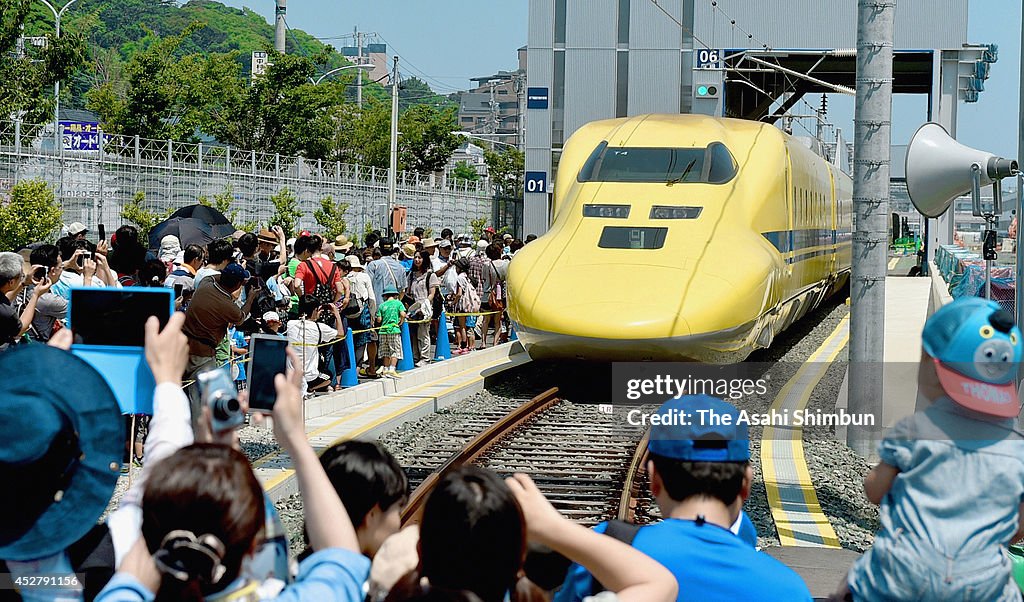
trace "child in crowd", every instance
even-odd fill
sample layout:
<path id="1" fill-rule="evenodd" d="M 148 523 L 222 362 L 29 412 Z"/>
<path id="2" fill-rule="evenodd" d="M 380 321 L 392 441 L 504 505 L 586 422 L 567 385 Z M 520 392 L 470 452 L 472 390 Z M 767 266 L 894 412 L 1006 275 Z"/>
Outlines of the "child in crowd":
<path id="1" fill-rule="evenodd" d="M 401 335 L 401 325 L 406 319 L 405 307 L 398 298 L 398 291 L 394 286 L 390 285 L 385 288 L 383 295 L 384 302 L 377 308 L 376 320 L 379 327 L 379 340 L 378 357 L 381 361 L 381 375 L 400 379 L 396 369 L 398 360 L 403 359 Z"/>
<path id="2" fill-rule="evenodd" d="M 245 335 L 242 331 L 238 330 L 237 325 L 231 325 L 227 332 L 227 339 L 229 340 L 231 355 L 231 372 L 234 376 L 235 384 L 237 390 L 245 390 L 247 378 L 245 368 L 245 358 L 247 353 L 248 343 Z"/>
<path id="3" fill-rule="evenodd" d="M 1006 546 L 1021 536 L 1020 516 L 1024 490 L 1024 438 L 1017 425 L 1020 405 L 1015 378 L 1022 355 L 1022 335 L 1012 316 L 993 301 L 966 297 L 944 306 L 927 321 L 922 336 L 924 353 L 919 374 L 919 391 L 934 403 L 897 423 L 879 445 L 880 462 L 865 479 L 865 491 L 870 501 L 880 504 L 880 526 L 872 548 L 855 563 L 834 600 L 931 600 L 935 599 L 1020 600 L 1021 594 L 1012 577 Z"/>
<path id="4" fill-rule="evenodd" d="M 451 303 L 457 312 L 464 313 L 480 312 L 481 302 L 480 297 L 469 278 L 469 260 L 460 259 L 455 262 L 455 267 L 458 273 L 455 291 Z M 468 353 L 475 347 L 475 340 L 474 329 L 476 325 L 476 316 L 456 316 L 456 341 L 458 348 L 452 354 L 460 355 Z"/>

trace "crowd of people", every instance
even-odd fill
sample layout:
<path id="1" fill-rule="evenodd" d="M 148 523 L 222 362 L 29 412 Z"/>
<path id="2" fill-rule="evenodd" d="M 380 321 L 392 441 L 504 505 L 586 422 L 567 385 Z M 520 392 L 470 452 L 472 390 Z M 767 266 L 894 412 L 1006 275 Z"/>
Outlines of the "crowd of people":
<path id="1" fill-rule="evenodd" d="M 400 377 L 395 367 L 404 354 L 400 336 L 402 322 L 408 322 L 415 366 L 431 363 L 442 311 L 454 315 L 449 330 L 455 356 L 508 340 L 510 325 L 504 312 L 508 300 L 504 284 L 510 259 L 525 243 L 487 227 L 479 239 L 444 229 L 437 238 L 426 236 L 422 227 L 401 241 L 372 231 L 360 249 L 344 235 L 331 239 L 306 231 L 289 240 L 278 226 L 257 232 L 236 232 L 232 238 L 214 240 L 205 245 L 182 244 L 175 235 L 164 236 L 158 250 L 149 250 L 134 226 L 123 225 L 108 239 L 92 243 L 85 225 L 75 222 L 55 244 L 36 243 L 14 253 L 0 254 L 0 282 L 4 282 L 0 302 L 0 350 L 27 341 L 45 342 L 66 323 L 71 287 L 163 286 L 176 289 L 176 308 L 186 314 L 185 333 L 189 338 L 190 357 L 188 379 L 215 365 L 230 364 L 240 386 L 244 381 L 244 359 L 248 335 L 256 332 L 286 335 L 302 353 L 306 393 L 338 390 L 349 360 L 343 339 L 351 327 L 360 378 Z"/>
<path id="2" fill-rule="evenodd" d="M 175 249 L 169 240 L 151 260 L 130 230 L 120 229 L 105 255 L 74 236 L 29 251 L 29 273 L 18 254 L 0 254 L 0 304 L 8 346 L 30 329 L 47 344 L 18 344 L 0 356 L 0 433 L 0 475 L 20 486 L 17 495 L 1 496 L 0 557 L 24 600 L 285 600 L 525 602 L 530 601 L 811 600 L 809 589 L 797 573 L 756 548 L 757 535 L 742 509 L 754 483 L 748 430 L 735 405 L 710 396 L 686 395 L 665 402 L 649 433 L 647 475 L 662 521 L 641 527 L 612 521 L 587 530 L 561 516 L 527 475 L 501 476 L 471 465 L 446 472 L 425 504 L 419 525 L 401 529 L 400 517 L 410 491 L 405 471 L 382 445 L 354 440 L 335 444 L 317 457 L 307 439 L 302 417 L 303 391 L 336 381 L 301 357 L 302 347 L 288 347 L 289 369 L 275 378 L 274 435 L 291 460 L 303 501 L 307 552 L 292 560 L 283 526 L 231 430 L 215 431 L 209 409 L 191 404 L 184 379 L 216 360 L 223 340 L 229 353 L 244 353 L 244 340 L 227 336 L 230 327 L 286 334 L 291 341 L 332 340 L 348 319 L 393 326 L 432 307 L 440 280 L 433 260 L 456 265 L 455 304 L 471 266 L 452 258 L 462 241 L 404 242 L 411 252 L 396 255 L 388 238 L 371 243 L 364 278 L 348 278 L 361 264 L 345 240 L 326 242 L 306 232 L 290 242 L 277 229 L 238 239 L 238 258 L 230 241 L 214 241 L 205 248 Z M 1021 405 L 1015 374 L 1024 354 L 1024 337 L 1009 313 L 982 299 L 959 299 L 937 311 L 924 326 L 918 412 L 900 421 L 879 444 L 880 463 L 865 477 L 865 495 L 880 506 L 880 527 L 873 547 L 856 562 L 834 596 L 838 600 L 1020 600 L 1005 548 L 1024 536 L 1024 435 L 1017 424 Z M 59 324 L 63 287 L 129 284 L 192 286 L 164 328 L 155 317 L 145 324 L 145 357 L 156 383 L 141 473 L 104 521 L 97 524 L 115 490 L 126 427 L 113 393 L 94 368 L 68 352 L 73 336 Z M 494 303 L 501 280 L 497 243 L 484 241 L 484 268 L 467 290 Z M 391 372 L 394 333 L 382 327 L 361 344 L 380 348 L 380 371 Z M 249 324 L 255 307 L 272 300 L 274 307 Z M 674 419 L 708 413 L 729 418 L 710 421 Z M 142 263 L 135 273 L 120 270 L 129 260 Z M 174 252 L 174 271 L 158 270 Z M 432 250 L 447 250 L 443 261 Z"/>

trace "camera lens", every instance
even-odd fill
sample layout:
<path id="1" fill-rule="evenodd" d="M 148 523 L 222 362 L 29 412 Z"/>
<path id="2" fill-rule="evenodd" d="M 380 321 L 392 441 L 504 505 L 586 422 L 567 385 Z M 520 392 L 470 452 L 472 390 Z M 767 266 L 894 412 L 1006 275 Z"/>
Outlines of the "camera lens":
<path id="1" fill-rule="evenodd" d="M 236 398 L 219 398 L 212 405 L 212 410 L 214 418 L 219 421 L 227 421 L 234 415 L 240 412 L 241 408 L 240 404 Z"/>

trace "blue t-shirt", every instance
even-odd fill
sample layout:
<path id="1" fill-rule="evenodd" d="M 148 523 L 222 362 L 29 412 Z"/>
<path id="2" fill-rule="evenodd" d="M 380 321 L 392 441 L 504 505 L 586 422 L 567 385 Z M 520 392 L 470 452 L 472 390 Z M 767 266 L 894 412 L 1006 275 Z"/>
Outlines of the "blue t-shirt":
<path id="1" fill-rule="evenodd" d="M 678 601 L 709 601 L 764 600 L 811 601 L 811 595 L 803 581 L 795 572 L 767 554 L 757 551 L 748 543 L 727 529 L 708 523 L 699 525 L 693 520 L 669 519 L 641 528 L 633 541 L 633 547 L 643 552 L 670 570 L 679 583 Z M 579 602 L 593 590 L 593 579 L 587 570 L 578 564 L 573 564 L 561 589 L 555 596 L 555 602 Z M 593 529 L 603 534 L 607 523 L 601 523 Z"/>

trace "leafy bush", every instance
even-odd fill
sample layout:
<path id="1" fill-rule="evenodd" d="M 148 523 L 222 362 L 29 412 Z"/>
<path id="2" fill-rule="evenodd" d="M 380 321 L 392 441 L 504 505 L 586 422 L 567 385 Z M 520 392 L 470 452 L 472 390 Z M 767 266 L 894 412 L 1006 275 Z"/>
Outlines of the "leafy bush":
<path id="1" fill-rule="evenodd" d="M 268 226 L 276 225 L 280 225 L 288 237 L 293 237 L 300 220 L 303 216 L 296 196 L 288 187 L 284 187 L 277 193 L 269 198 L 274 207 L 274 213 L 268 222 Z"/>
<path id="2" fill-rule="evenodd" d="M 147 245 L 149 231 L 154 227 L 167 218 L 174 210 L 169 208 L 162 212 L 149 210 L 144 206 L 145 198 L 145 191 L 137 191 L 130 202 L 123 207 L 120 215 L 123 220 L 130 222 L 139 230 L 140 241 Z"/>
<path id="3" fill-rule="evenodd" d="M 474 240 L 478 240 L 482 237 L 485 226 L 486 226 L 487 220 L 486 218 L 479 218 L 470 221 L 470 226 L 471 230 Z"/>
<path id="4" fill-rule="evenodd" d="M 13 250 L 30 243 L 49 239 L 60 228 L 63 217 L 62 211 L 55 199 L 53 191 L 43 180 L 27 180 L 14 185 L 7 196 L 0 196 L 0 250 Z"/>
<path id="5" fill-rule="evenodd" d="M 318 225 L 325 230 L 323 233 L 327 238 L 332 240 L 340 235 L 346 234 L 347 228 L 347 223 L 345 215 L 349 207 L 349 203 L 336 203 L 330 195 L 320 200 L 321 207 L 314 211 L 314 217 Z"/>

